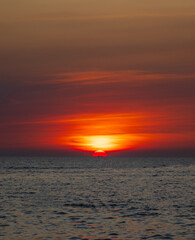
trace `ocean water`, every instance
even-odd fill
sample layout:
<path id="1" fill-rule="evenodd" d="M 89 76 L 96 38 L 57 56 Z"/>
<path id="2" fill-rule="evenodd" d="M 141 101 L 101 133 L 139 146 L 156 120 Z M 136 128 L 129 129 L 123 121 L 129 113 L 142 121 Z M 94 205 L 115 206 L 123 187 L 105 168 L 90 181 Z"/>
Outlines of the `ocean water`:
<path id="1" fill-rule="evenodd" d="M 191 158 L 70 158 L 32 158 L 2 157 L 0 161 L 0 240 L 9 240 L 42 240 L 55 239 L 72 240 L 127 239 L 165 239 L 188 240 L 195 239 L 195 203 L 194 199 L 195 185 L 195 161 Z"/>

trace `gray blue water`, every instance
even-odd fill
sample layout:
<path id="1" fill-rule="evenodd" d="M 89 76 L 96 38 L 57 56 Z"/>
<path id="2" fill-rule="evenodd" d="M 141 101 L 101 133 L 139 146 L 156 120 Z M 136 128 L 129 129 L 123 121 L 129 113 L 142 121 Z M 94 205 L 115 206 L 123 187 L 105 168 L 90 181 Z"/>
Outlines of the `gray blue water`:
<path id="1" fill-rule="evenodd" d="M 37 240 L 59 239 L 68 240 L 78 240 L 119 239 L 123 240 L 130 239 L 165 239 L 188 240 L 195 239 L 195 209 L 194 192 L 195 161 L 191 158 L 76 158 L 5 158 L 0 158 L 0 240 L 26 240 L 30 239 Z"/>

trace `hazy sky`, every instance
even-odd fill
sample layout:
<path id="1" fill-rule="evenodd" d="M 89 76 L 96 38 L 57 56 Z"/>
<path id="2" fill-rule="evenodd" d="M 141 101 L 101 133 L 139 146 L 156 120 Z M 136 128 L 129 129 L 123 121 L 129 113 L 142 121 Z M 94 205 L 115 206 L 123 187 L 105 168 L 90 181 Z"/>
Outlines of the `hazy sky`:
<path id="1" fill-rule="evenodd" d="M 59 149 L 65 152 L 77 150 L 94 151 L 103 148 L 108 151 L 123 150 L 129 150 L 128 154 L 134 150 L 167 151 L 192 150 L 195 146 L 195 21 L 195 0 L 166 0 L 162 1 L 152 0 L 54 0 L 0 0 L 0 137 L 0 146 L 1 152 L 9 152 L 15 149 L 40 151 L 42 149 Z"/>

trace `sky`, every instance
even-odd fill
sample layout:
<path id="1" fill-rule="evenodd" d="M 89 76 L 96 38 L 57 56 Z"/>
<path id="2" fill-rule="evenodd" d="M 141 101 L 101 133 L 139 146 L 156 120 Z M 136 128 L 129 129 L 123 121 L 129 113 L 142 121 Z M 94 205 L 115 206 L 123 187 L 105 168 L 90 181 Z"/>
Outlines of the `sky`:
<path id="1" fill-rule="evenodd" d="M 92 155 L 93 151 L 102 150 L 113 156 L 134 156 L 171 155 L 176 156 L 189 155 L 195 155 L 195 21 L 195 0 L 166 0 L 162 1 L 150 0 L 43 0 L 0 0 L 0 7 L 0 154 L 13 154 L 20 153 L 39 154 Z"/>

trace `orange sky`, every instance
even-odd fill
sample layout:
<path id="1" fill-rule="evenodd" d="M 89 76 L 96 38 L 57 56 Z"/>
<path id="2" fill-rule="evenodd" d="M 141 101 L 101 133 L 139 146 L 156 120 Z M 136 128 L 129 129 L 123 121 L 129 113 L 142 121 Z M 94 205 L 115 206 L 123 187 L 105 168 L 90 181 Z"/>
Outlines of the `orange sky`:
<path id="1" fill-rule="evenodd" d="M 112 0 L 103 1 L 95 0 L 55 0 L 23 0 L 15 1 L 2 0 L 0 4 L 0 22 L 1 28 L 0 53 L 0 153 L 7 154 L 16 150 L 36 152 L 51 150 L 59 151 L 70 154 L 80 151 L 92 152 L 101 149 L 110 152 L 120 151 L 121 156 L 126 155 L 134 151 L 159 151 L 159 155 L 164 152 L 168 154 L 172 151 L 192 151 L 195 147 L 195 51 L 195 0 L 187 0 L 158 1 Z"/>

